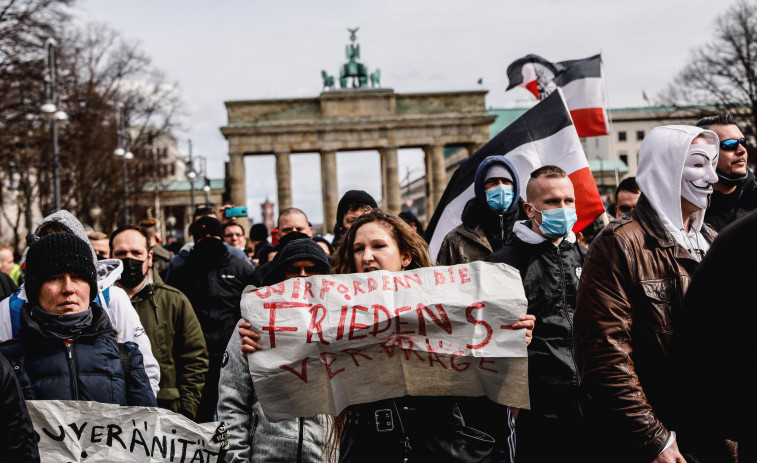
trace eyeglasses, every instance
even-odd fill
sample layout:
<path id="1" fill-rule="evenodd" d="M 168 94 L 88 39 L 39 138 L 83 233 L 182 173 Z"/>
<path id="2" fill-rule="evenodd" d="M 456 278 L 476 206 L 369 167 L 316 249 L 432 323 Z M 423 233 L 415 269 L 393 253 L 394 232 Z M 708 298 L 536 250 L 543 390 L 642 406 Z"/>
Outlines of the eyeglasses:
<path id="1" fill-rule="evenodd" d="M 732 139 L 727 139 L 720 142 L 720 148 L 724 150 L 731 151 L 736 150 L 739 144 L 746 148 L 746 142 L 745 138 L 738 139 L 734 138 L 730 138 Z"/>
<path id="2" fill-rule="evenodd" d="M 627 205 L 619 205 L 618 208 L 619 212 L 625 214 L 633 210 L 634 208 L 633 206 Z"/>

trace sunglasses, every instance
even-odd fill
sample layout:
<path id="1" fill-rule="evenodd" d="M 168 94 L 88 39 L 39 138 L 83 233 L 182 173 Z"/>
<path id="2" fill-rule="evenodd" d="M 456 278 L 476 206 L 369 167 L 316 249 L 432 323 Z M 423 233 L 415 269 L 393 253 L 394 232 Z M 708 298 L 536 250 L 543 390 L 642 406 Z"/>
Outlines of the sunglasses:
<path id="1" fill-rule="evenodd" d="M 633 206 L 625 205 L 619 205 L 618 208 L 619 212 L 626 214 L 627 213 L 634 209 L 634 207 Z"/>
<path id="2" fill-rule="evenodd" d="M 745 138 L 738 139 L 734 138 L 730 138 L 732 139 L 727 139 L 720 142 L 720 148 L 724 150 L 731 151 L 736 150 L 739 144 L 746 148 L 746 142 Z"/>

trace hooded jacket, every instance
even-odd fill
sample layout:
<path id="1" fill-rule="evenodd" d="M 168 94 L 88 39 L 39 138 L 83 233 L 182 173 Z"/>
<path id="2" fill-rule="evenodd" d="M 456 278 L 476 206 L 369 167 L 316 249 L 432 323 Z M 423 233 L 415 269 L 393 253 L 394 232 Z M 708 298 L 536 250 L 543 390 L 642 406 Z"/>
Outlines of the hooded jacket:
<path id="1" fill-rule="evenodd" d="M 50 222 L 56 222 L 89 245 L 96 266 L 97 276 L 97 303 L 103 308 L 113 324 L 118 330 L 118 340 L 122 342 L 128 341 L 136 343 L 142 353 L 145 371 L 150 379 L 150 383 L 156 397 L 159 391 L 160 373 L 160 367 L 152 352 L 152 346 L 137 313 L 132 306 L 128 296 L 123 290 L 115 285 L 123 270 L 123 263 L 117 259 L 106 259 L 98 261 L 96 253 L 92 247 L 85 230 L 81 223 L 68 211 L 60 210 L 44 218 L 34 233 L 39 234 L 44 225 Z M 14 334 L 12 328 L 11 316 L 18 316 L 11 314 L 10 301 L 7 297 L 0 304 L 0 342 L 11 339 Z M 23 301 L 27 300 L 25 289 L 23 285 L 16 296 Z"/>
<path id="2" fill-rule="evenodd" d="M 596 427 L 594 431 L 599 446 L 606 446 L 600 452 L 610 461 L 652 461 L 672 442 L 671 430 L 666 427 L 665 410 L 669 403 L 669 367 L 667 355 L 684 295 L 699 262 L 683 243 L 698 239 L 701 247 L 707 250 L 716 233 L 702 223 L 704 211 L 698 211 L 692 218 L 692 233 L 683 232 L 680 191 L 683 167 L 688 147 L 700 132 L 716 142 L 707 132 L 695 127 L 673 126 L 654 128 L 643 142 L 637 178 L 642 193 L 634 210 L 610 223 L 593 242 L 585 260 L 579 285 L 574 323 L 575 355 L 584 390 L 590 398 L 586 409 Z"/>
<path id="3" fill-rule="evenodd" d="M 129 380 L 127 381 L 122 365 L 113 328 L 103 309 L 95 303 L 91 303 L 93 318 L 90 324 L 67 345 L 64 341 L 45 332 L 30 314 L 31 307 L 27 303 L 22 310 L 22 327 L 17 337 L 0 345 L 0 353 L 4 354 L 14 368 L 26 400 L 79 400 L 126 405 L 155 406 L 156 402 L 142 364 L 142 355 L 134 343 L 126 342 L 130 364 Z"/>
<path id="4" fill-rule="evenodd" d="M 654 128 L 643 141 L 639 155 L 639 165 L 636 180 L 642 192 L 669 233 L 686 249 L 691 249 L 692 245 L 699 245 L 705 253 L 710 246 L 702 237 L 700 231 L 704 222 L 705 210 L 700 209 L 690 217 L 690 232 L 684 231 L 681 202 L 681 182 L 688 149 L 694 139 L 700 135 L 704 136 L 710 144 L 718 145 L 718 137 L 714 132 L 697 127 L 687 126 L 664 126 Z"/>
<path id="5" fill-rule="evenodd" d="M 160 277 L 157 268 L 152 268 L 153 282 L 147 285 L 133 296 L 131 301 L 140 317 L 148 337 L 152 340 L 153 352 L 161 367 L 160 390 L 158 394 L 159 405 L 193 419 L 195 415 L 205 381 L 205 375 L 208 369 L 208 354 L 202 330 L 192 307 L 186 296 L 177 289 L 165 284 Z"/>
<path id="6" fill-rule="evenodd" d="M 515 222 L 518 218 L 520 211 L 519 193 L 520 189 L 519 177 L 513 165 L 504 156 L 492 156 L 483 160 L 477 169 L 474 181 L 474 187 L 475 197 L 468 201 L 465 206 L 461 217 L 462 223 L 447 234 L 444 239 L 437 256 L 437 265 L 451 265 L 482 260 L 501 248 L 506 242 Z M 494 213 L 489 207 L 486 201 L 486 193 L 484 188 L 486 171 L 494 164 L 502 164 L 511 174 L 515 196 L 509 208 L 501 215 Z"/>

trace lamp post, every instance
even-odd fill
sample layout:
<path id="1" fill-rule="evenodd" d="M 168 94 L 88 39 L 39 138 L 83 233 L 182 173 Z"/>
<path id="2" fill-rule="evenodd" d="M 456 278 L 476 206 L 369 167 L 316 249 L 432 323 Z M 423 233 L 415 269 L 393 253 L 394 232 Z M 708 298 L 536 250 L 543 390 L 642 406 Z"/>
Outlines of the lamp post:
<path id="1" fill-rule="evenodd" d="M 211 188 L 210 186 L 208 177 L 205 177 L 205 185 L 203 186 L 203 190 L 205 194 L 205 207 L 210 207 L 210 196 Z"/>
<path id="2" fill-rule="evenodd" d="M 186 177 L 190 181 L 191 203 L 191 214 L 194 214 L 195 208 L 195 182 L 197 178 L 197 174 L 194 168 L 193 159 L 192 149 L 192 145 L 191 140 L 188 140 L 189 149 L 189 153 L 188 157 L 185 161 L 187 166 Z"/>
<path id="3" fill-rule="evenodd" d="M 57 129 L 58 121 L 64 121 L 68 120 L 68 115 L 59 108 L 59 97 L 57 91 L 57 83 L 55 49 L 57 42 L 52 38 L 48 38 L 45 44 L 47 70 L 44 81 L 45 87 L 45 102 L 40 109 L 44 117 L 50 120 L 52 139 L 52 158 L 54 182 L 54 207 L 56 212 L 61 209 L 60 183 L 60 166 L 58 154 L 58 134 Z"/>
<path id="4" fill-rule="evenodd" d="M 116 121 L 116 148 L 114 151 L 114 155 L 122 159 L 122 175 L 124 202 L 124 225 L 130 223 L 130 209 L 128 195 L 127 160 L 133 159 L 133 155 L 130 150 L 130 136 L 126 130 L 125 125 L 125 120 L 123 103 L 117 104 Z"/>

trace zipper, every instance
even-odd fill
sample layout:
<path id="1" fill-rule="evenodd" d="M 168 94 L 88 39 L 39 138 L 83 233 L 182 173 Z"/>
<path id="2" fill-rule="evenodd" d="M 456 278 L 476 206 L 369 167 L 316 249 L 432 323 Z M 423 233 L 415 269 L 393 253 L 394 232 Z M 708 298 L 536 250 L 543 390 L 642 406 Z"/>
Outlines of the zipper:
<path id="1" fill-rule="evenodd" d="M 574 353 L 574 331 L 573 314 L 568 310 L 566 310 L 566 317 L 569 323 L 571 336 L 570 337 L 570 347 L 571 345 L 570 354 L 571 362 L 574 368 L 574 380 L 576 385 L 580 386 L 580 377 L 578 374 L 578 368 Z M 567 282 L 563 270 L 563 263 L 560 250 L 558 246 L 558 259 L 560 263 L 562 286 L 563 284 L 563 307 L 567 307 Z M 581 246 L 577 243 L 576 241 L 576 246 Z M 579 249 L 579 255 L 580 253 L 580 247 Z"/>
<path id="2" fill-rule="evenodd" d="M 79 400 L 78 393 L 78 389 L 76 377 L 76 371 L 75 358 L 73 355 L 73 339 L 66 339 L 64 343 L 67 353 L 67 359 L 69 370 L 69 374 L 71 393 L 72 400 Z"/>
<path id="3" fill-rule="evenodd" d="M 299 437 L 298 442 L 297 459 L 297 463 L 302 463 L 303 449 L 304 421 L 304 417 L 299 417 Z"/>
<path id="4" fill-rule="evenodd" d="M 503 246 L 504 246 L 505 242 L 504 244 L 504 215 L 502 214 L 499 215 L 500 226 L 501 238 L 500 245 Z"/>

